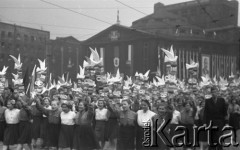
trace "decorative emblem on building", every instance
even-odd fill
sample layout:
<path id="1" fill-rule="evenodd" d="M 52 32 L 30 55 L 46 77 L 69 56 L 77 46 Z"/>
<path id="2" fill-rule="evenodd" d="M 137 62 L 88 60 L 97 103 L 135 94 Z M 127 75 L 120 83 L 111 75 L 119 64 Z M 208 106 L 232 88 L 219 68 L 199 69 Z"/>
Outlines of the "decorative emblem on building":
<path id="1" fill-rule="evenodd" d="M 119 66 L 119 59 L 120 58 L 116 57 L 114 59 L 114 66 L 117 67 Z"/>
<path id="2" fill-rule="evenodd" d="M 120 34 L 118 31 L 111 31 L 111 34 L 110 32 L 109 36 L 112 41 L 119 40 Z"/>

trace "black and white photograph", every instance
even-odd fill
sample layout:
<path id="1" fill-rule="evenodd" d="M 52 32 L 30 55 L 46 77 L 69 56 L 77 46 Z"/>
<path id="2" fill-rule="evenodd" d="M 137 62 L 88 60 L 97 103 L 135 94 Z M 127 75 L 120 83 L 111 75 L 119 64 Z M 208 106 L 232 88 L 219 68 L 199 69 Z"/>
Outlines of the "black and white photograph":
<path id="1" fill-rule="evenodd" d="M 239 150 L 240 136 L 240 33 L 239 0 L 0 0 L 0 150 Z"/>

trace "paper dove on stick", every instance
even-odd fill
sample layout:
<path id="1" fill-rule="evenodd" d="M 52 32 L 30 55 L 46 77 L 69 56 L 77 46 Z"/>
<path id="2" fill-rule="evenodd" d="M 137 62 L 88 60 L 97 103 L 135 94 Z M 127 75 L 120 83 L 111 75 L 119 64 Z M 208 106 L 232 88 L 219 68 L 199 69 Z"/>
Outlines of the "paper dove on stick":
<path id="1" fill-rule="evenodd" d="M 200 84 L 201 87 L 207 86 L 211 84 L 210 78 L 207 76 L 202 76 L 201 79 L 202 77 L 202 82 Z"/>
<path id="2" fill-rule="evenodd" d="M 37 70 L 35 71 L 40 72 L 42 73 L 46 71 L 47 69 L 45 62 L 45 58 L 44 61 L 42 61 L 39 59 L 38 59 L 40 66 L 41 67 L 37 67 Z"/>
<path id="3" fill-rule="evenodd" d="M 188 70 L 189 69 L 196 68 L 200 65 L 199 64 L 194 62 L 194 61 L 191 60 L 190 64 L 186 64 L 186 69 Z"/>
<path id="4" fill-rule="evenodd" d="M 2 70 L 1 72 L 0 70 L 0 76 L 4 76 L 5 75 L 8 68 L 9 67 L 5 67 L 5 65 Z"/>
<path id="5" fill-rule="evenodd" d="M 178 56 L 175 56 L 173 49 L 173 46 L 171 46 L 170 51 L 167 50 L 163 48 L 162 49 L 165 53 L 166 55 L 164 61 L 165 62 L 176 62 L 178 58 Z"/>
<path id="6" fill-rule="evenodd" d="M 85 74 L 85 68 L 84 67 L 82 68 L 79 64 L 80 71 L 77 75 L 77 79 L 84 79 L 85 77 L 84 72 Z"/>
<path id="7" fill-rule="evenodd" d="M 91 53 L 90 60 L 94 63 L 92 64 L 97 64 L 95 65 L 102 63 L 102 57 L 101 59 L 96 49 L 96 47 L 94 51 L 90 46 Z"/>
<path id="8" fill-rule="evenodd" d="M 156 77 L 158 81 L 158 85 L 160 86 L 164 86 L 165 84 L 165 78 L 163 74 L 162 78 L 161 78 L 157 76 Z"/>
<path id="9" fill-rule="evenodd" d="M 141 72 L 139 75 L 140 79 L 144 80 L 144 81 L 148 80 L 149 76 L 149 74 L 150 70 L 149 70 L 143 75 Z"/>
<path id="10" fill-rule="evenodd" d="M 18 59 L 15 57 L 11 55 L 9 55 L 14 61 L 15 62 L 14 69 L 21 70 L 22 65 L 20 55 L 19 53 L 18 58 Z"/>
<path id="11" fill-rule="evenodd" d="M 18 74 L 16 74 L 12 73 L 12 74 L 14 78 L 13 80 L 12 78 L 12 82 L 15 84 L 13 85 L 21 85 L 23 83 L 23 79 L 20 79 Z"/>
<path id="12" fill-rule="evenodd" d="M 87 63 L 85 60 L 83 67 L 92 66 L 92 67 L 101 63 L 102 63 L 103 59 L 102 61 L 102 57 L 101 59 L 96 49 L 95 50 L 90 47 L 89 47 L 91 51 L 90 57 L 84 57 L 87 59 Z"/>

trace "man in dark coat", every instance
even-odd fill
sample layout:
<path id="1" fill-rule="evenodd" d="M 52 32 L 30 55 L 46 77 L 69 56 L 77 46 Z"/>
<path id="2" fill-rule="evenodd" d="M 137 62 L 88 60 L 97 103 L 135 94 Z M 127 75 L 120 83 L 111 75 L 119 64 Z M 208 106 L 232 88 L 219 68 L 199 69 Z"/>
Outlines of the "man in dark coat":
<path id="1" fill-rule="evenodd" d="M 223 134 L 222 130 L 225 125 L 228 124 L 228 120 L 227 118 L 228 114 L 227 109 L 228 111 L 228 106 L 223 98 L 217 96 L 218 89 L 214 87 L 211 88 L 212 97 L 208 99 L 206 99 L 205 105 L 204 116 L 204 120 L 206 127 L 208 127 L 211 121 L 212 123 L 212 127 L 215 126 L 219 127 L 218 128 L 218 130 L 212 130 L 210 138 L 210 145 L 209 149 L 216 149 L 216 146 L 219 150 L 223 149 L 222 148 L 221 144 L 219 144 L 219 139 L 222 134 Z M 217 143 L 217 145 L 213 147 L 213 143 Z"/>

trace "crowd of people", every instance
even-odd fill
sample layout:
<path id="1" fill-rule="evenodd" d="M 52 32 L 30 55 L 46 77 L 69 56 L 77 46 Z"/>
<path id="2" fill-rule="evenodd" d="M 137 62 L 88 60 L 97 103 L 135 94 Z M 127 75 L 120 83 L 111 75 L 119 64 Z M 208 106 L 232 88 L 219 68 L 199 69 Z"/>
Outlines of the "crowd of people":
<path id="1" fill-rule="evenodd" d="M 84 68 L 80 67 L 80 72 L 77 76 L 77 83 L 72 85 L 69 79 L 59 78 L 58 84 L 53 83 L 50 78 L 48 82 L 45 79 L 46 69 L 44 62 L 39 60 L 40 68 L 36 69 L 36 78 L 26 91 L 30 91 L 30 95 L 22 91 L 21 68 L 21 64 L 20 59 L 15 59 L 15 68 L 17 72 L 13 81 L 14 87 L 4 87 L 1 92 L 0 101 L 0 139 L 3 143 L 3 150 L 9 149 L 11 145 L 16 145 L 16 150 L 29 149 L 37 149 L 41 148 L 50 149 L 90 150 L 97 149 L 103 149 L 108 142 L 110 149 L 125 150 L 150 150 L 158 149 L 165 150 L 169 149 L 173 150 L 180 146 L 186 149 L 193 149 L 197 146 L 200 150 L 211 149 L 222 149 L 222 143 L 218 143 L 220 137 L 223 133 L 221 130 L 224 125 L 231 125 L 237 131 L 239 128 L 240 109 L 239 104 L 239 93 L 240 79 L 236 76 L 230 77 L 228 81 L 220 78 L 219 82 L 216 78 L 202 77 L 202 82 L 195 82 L 194 73 L 194 68 L 199 67 L 194 63 L 188 65 L 188 69 L 192 70 L 193 75 L 185 82 L 178 80 L 172 74 L 165 77 L 157 74 L 150 84 L 148 76 L 149 70 L 146 74 L 136 73 L 133 79 L 129 76 L 125 82 L 118 70 L 115 76 L 108 74 L 107 75 L 101 74 L 101 65 L 98 65 L 101 61 L 95 50 L 91 50 L 91 55 L 88 62 L 84 62 Z M 183 133 L 177 129 L 182 125 L 188 131 L 186 135 L 171 141 L 174 146 L 169 146 L 164 139 L 156 134 L 166 121 L 171 121 L 163 130 L 166 139 L 173 139 L 176 134 Z M 211 123 L 220 129 L 212 134 L 209 144 L 208 139 L 207 132 L 202 132 L 196 137 L 193 130 L 194 126 L 200 126 L 207 127 Z M 5 66 L 5 71 L 0 72 L 1 81 L 3 81 L 6 70 Z M 146 126 L 151 129 L 148 135 L 145 131 Z M 197 137 L 197 144 L 192 144 Z M 48 86 L 43 86 L 45 83 L 50 83 Z M 235 133 L 232 138 L 237 138 Z M 150 138 L 145 138 L 150 134 Z M 148 146 L 144 145 L 148 142 Z"/>
<path id="2" fill-rule="evenodd" d="M 230 117 L 229 123 L 237 130 L 239 126 L 240 109 L 239 104 L 239 95 L 229 95 L 223 99 L 217 93 L 216 88 L 211 88 L 212 96 L 210 99 L 206 99 L 202 96 L 196 97 L 195 95 L 183 93 L 171 97 L 165 98 L 156 97 L 152 98 L 152 102 L 140 95 L 133 96 L 129 99 L 124 99 L 120 102 L 118 98 L 111 95 L 102 97 L 98 95 L 87 95 L 81 98 L 76 98 L 69 94 L 67 98 L 68 102 L 62 103 L 59 97 L 55 98 L 47 97 L 43 95 L 38 95 L 33 99 L 24 96 L 20 96 L 11 88 L 5 88 L 0 101 L 0 141 L 3 141 L 4 146 L 4 150 L 8 148 L 8 146 L 18 144 L 17 149 L 21 150 L 24 145 L 30 148 L 47 148 L 58 149 L 66 148 L 78 150 L 83 149 L 102 149 L 108 140 L 112 148 L 119 150 L 132 149 L 168 149 L 161 139 L 151 139 L 155 141 L 154 146 L 158 147 L 143 147 L 144 129 L 144 124 L 150 120 L 154 123 L 157 119 L 157 124 L 151 124 L 155 132 L 164 120 L 172 119 L 166 130 L 170 139 L 175 133 L 175 128 L 179 125 L 186 126 L 190 133 L 187 135 L 191 143 L 193 139 L 193 126 L 196 125 L 200 126 L 209 123 L 208 121 L 212 120 L 214 125 L 218 125 L 218 127 L 223 127 Z M 201 149 L 206 149 L 207 145 L 207 134 L 200 134 L 199 140 Z M 190 149 L 194 147 L 190 145 L 185 147 Z"/>

